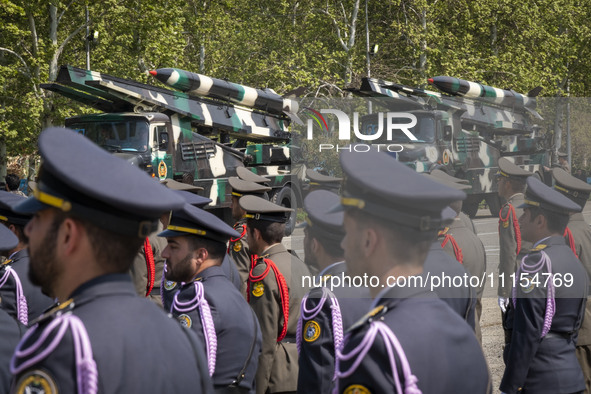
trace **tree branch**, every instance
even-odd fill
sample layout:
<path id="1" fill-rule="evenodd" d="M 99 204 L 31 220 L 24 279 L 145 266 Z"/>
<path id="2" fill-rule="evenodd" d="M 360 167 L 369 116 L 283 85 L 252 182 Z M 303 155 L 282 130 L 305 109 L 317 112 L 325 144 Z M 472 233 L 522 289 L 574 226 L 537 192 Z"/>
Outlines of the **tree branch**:
<path id="1" fill-rule="evenodd" d="M 1 47 L 0 46 L 0 51 L 3 51 L 11 54 L 18 58 L 23 64 L 25 69 L 25 72 L 20 72 L 24 75 L 29 78 L 32 84 L 35 95 L 38 98 L 40 98 L 37 87 L 32 76 L 30 72 L 30 70 L 25 60 L 17 53 L 7 48 Z"/>
<path id="2" fill-rule="evenodd" d="M 341 45 L 345 51 L 349 51 L 349 49 L 345 43 L 342 38 L 340 29 L 336 20 L 327 10 L 318 10 L 328 16 L 331 20 L 337 32 L 337 36 L 339 41 Z"/>
<path id="3" fill-rule="evenodd" d="M 72 4 L 73 4 L 74 0 L 72 0 L 64 9 L 61 13 L 57 18 L 57 24 L 58 26 L 60 22 L 65 13 Z"/>

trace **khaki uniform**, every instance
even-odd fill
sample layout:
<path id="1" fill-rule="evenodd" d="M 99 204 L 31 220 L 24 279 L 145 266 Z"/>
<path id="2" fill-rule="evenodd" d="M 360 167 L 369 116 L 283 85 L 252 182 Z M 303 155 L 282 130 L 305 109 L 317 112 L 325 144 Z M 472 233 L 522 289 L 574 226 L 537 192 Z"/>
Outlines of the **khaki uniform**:
<path id="1" fill-rule="evenodd" d="M 246 299 L 247 289 L 247 285 L 251 263 L 246 228 L 246 219 L 242 218 L 232 227 L 242 236 L 238 239 L 230 239 L 228 249 L 228 254 L 233 262 L 234 262 L 239 274 L 241 286 L 240 292 Z"/>
<path id="2" fill-rule="evenodd" d="M 455 239 L 462 252 L 464 269 L 468 272 L 470 276 L 474 276 L 481 279 L 486 271 L 486 256 L 484 247 L 482 242 L 475 233 L 470 230 L 465 224 L 459 216 L 449 227 L 448 233 L 452 235 Z M 480 343 L 482 342 L 482 337 L 479 322 L 482 310 L 482 305 L 481 301 L 484 289 L 484 281 L 482 281 L 481 286 L 475 289 L 477 297 L 475 312 L 475 333 Z M 454 257 L 452 244 L 448 242 L 444 248 L 445 251 Z"/>
<path id="3" fill-rule="evenodd" d="M 460 212 L 458 216 L 460 220 L 464 223 L 465 227 L 467 228 L 475 234 L 476 234 L 476 230 L 474 224 L 472 220 L 468 215 L 463 212 Z"/>
<path id="4" fill-rule="evenodd" d="M 162 252 L 167 245 L 167 242 L 165 238 L 159 237 L 154 233 L 148 237 L 154 258 L 155 270 L 154 282 L 152 290 L 148 298 L 162 308 L 162 305 L 160 288 L 164 267 L 165 258 L 162 258 Z M 145 297 L 147 289 L 148 279 L 147 261 L 145 254 L 144 246 L 142 245 L 130 269 L 130 273 L 136 291 L 139 296 Z"/>
<path id="5" fill-rule="evenodd" d="M 585 221 L 582 213 L 574 213 L 570 218 L 568 226 L 574 238 L 576 253 L 590 278 L 591 278 L 591 228 Z M 585 316 L 581 328 L 579 329 L 576 350 L 577 357 L 585 378 L 586 393 L 591 392 L 591 304 L 588 299 L 585 310 Z"/>
<path id="6" fill-rule="evenodd" d="M 523 193 L 516 193 L 508 199 L 508 202 L 502 208 L 500 213 L 499 232 L 499 243 L 500 251 L 498 271 L 499 275 L 498 296 L 507 298 L 511 297 L 512 281 L 511 275 L 515 273 L 516 269 L 520 264 L 522 259 L 529 251 L 533 245 L 529 242 L 521 240 L 521 246 L 520 253 L 517 255 L 517 241 L 514 220 L 514 218 L 516 222 L 523 212 L 523 210 L 517 207 L 524 203 L 524 197 Z M 510 204 L 515 208 L 515 217 L 510 210 Z"/>
<path id="7" fill-rule="evenodd" d="M 302 287 L 302 276 L 309 275 L 309 271 L 303 262 L 290 254 L 282 244 L 275 244 L 267 249 L 257 260 L 253 273 L 253 277 L 260 276 L 269 268 L 268 273 L 262 280 L 251 282 L 249 293 L 249 303 L 259 320 L 263 341 L 256 378 L 256 390 L 257 394 L 296 391 L 298 375 L 298 354 L 295 341 L 301 301 L 308 289 Z M 281 305 L 281 299 L 278 282 L 273 269 L 267 266 L 263 257 L 272 261 L 284 277 L 289 290 L 289 306 L 288 327 L 286 337 L 280 342 L 276 342 L 281 333 L 284 321 Z"/>

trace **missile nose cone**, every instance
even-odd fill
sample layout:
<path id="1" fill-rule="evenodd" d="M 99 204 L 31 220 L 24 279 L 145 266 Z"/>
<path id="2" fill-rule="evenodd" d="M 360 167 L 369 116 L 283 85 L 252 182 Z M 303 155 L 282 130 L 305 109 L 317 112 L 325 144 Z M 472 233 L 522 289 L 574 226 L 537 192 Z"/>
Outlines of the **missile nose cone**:
<path id="1" fill-rule="evenodd" d="M 152 76 L 156 76 L 157 75 L 157 71 L 155 70 L 150 70 L 149 72 Z"/>
<path id="2" fill-rule="evenodd" d="M 428 78 L 428 80 L 427 80 L 429 84 L 433 84 L 434 83 L 434 79 L 432 78 Z"/>

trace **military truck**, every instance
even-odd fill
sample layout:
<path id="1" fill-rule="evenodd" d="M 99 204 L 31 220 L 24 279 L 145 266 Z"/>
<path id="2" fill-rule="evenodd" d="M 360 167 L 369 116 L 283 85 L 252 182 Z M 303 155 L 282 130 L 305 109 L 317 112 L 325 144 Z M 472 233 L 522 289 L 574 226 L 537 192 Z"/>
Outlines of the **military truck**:
<path id="1" fill-rule="evenodd" d="M 410 131 L 417 139 L 412 139 L 401 131 L 386 142 L 383 137 L 373 142 L 401 144 L 402 149 L 396 153 L 397 159 L 419 172 L 428 172 L 436 168 L 440 169 L 453 176 L 468 180 L 471 187 L 462 209 L 471 216 L 475 215 L 482 200 L 487 202 L 491 214 L 498 215 L 501 203 L 497 195 L 496 174 L 498 170 L 498 158 L 505 157 L 547 182 L 548 175 L 543 168 L 549 167 L 550 153 L 547 138 L 540 133 L 540 128 L 534 121 L 542 119 L 535 109 L 535 91 L 527 96 L 508 90 L 498 89 L 476 83 L 449 77 L 434 77 L 428 81 L 445 93 L 406 86 L 378 79 L 364 78 L 359 89 L 352 89 L 356 95 L 371 98 L 376 112 L 361 118 L 361 133 L 369 135 L 379 133 L 380 124 L 385 125 L 384 114 L 388 111 L 415 114 L 417 123 Z M 400 123 L 408 123 L 408 119 L 400 119 Z"/>
<path id="2" fill-rule="evenodd" d="M 291 134 L 288 128 L 293 117 L 290 105 L 297 105 L 268 90 L 258 90 L 230 83 L 234 87 L 264 96 L 262 101 L 240 102 L 219 89 L 219 84 L 210 84 L 209 91 L 203 89 L 199 96 L 69 66 L 61 66 L 56 81 L 41 86 L 103 112 L 72 117 L 65 120 L 65 125 L 84 135 L 105 149 L 139 167 L 155 177 L 162 179 L 170 178 L 203 187 L 203 195 L 212 199 L 211 210 L 230 222 L 230 189 L 226 179 L 236 175 L 236 167 L 245 166 L 255 173 L 269 177 L 272 189 L 271 200 L 289 207 L 301 206 L 302 196 L 300 181 L 304 179 L 305 168 L 298 161 L 297 149 L 291 147 Z M 286 102 L 286 108 L 271 107 L 271 103 Z M 292 228 L 295 223 L 295 212 L 288 227 Z M 184 75 L 193 73 L 175 70 Z"/>

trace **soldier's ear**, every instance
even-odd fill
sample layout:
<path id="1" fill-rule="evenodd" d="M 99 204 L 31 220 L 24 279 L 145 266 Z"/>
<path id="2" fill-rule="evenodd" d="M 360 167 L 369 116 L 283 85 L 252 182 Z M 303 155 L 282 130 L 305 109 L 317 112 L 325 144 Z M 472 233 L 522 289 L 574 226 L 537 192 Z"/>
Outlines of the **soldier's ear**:
<path id="1" fill-rule="evenodd" d="M 10 224 L 7 226 L 9 230 L 13 232 L 14 234 L 18 236 L 18 233 L 16 227 L 12 224 Z"/>
<path id="2" fill-rule="evenodd" d="M 61 247 L 62 252 L 68 255 L 70 255 L 78 251 L 84 243 L 83 238 L 85 235 L 88 239 L 88 234 L 86 228 L 77 220 L 70 218 L 65 218 L 62 222 L 58 230 L 58 233 L 56 241 L 58 249 Z"/>
<path id="3" fill-rule="evenodd" d="M 316 238 L 312 238 L 311 241 L 311 250 L 314 255 L 317 255 L 321 246 L 317 240 Z"/>
<path id="4" fill-rule="evenodd" d="M 252 232 L 252 234 L 255 240 L 257 240 L 257 241 L 261 239 L 261 234 L 260 230 L 256 228 L 248 227 Z"/>
<path id="5" fill-rule="evenodd" d="M 545 215 L 541 214 L 539 214 L 534 220 L 536 227 L 543 229 L 547 228 L 547 219 Z"/>
<path id="6" fill-rule="evenodd" d="M 363 256 L 367 257 L 371 256 L 375 251 L 379 241 L 380 237 L 378 233 L 374 228 L 370 227 L 366 227 L 361 230 L 361 245 Z"/>
<path id="7" fill-rule="evenodd" d="M 206 260 L 208 258 L 209 254 L 207 249 L 205 248 L 198 248 L 198 249 L 194 251 L 194 257 L 198 260 L 202 262 Z"/>

